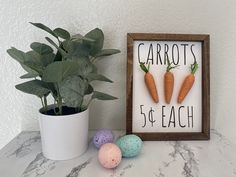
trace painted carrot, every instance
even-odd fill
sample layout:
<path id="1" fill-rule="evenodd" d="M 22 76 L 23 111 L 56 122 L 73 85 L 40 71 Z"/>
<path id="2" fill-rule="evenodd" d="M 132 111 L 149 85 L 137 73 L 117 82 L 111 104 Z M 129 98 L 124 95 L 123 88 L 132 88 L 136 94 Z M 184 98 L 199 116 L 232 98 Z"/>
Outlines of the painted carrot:
<path id="1" fill-rule="evenodd" d="M 177 101 L 180 105 L 181 104 L 191 89 L 195 81 L 195 77 L 194 75 L 196 72 L 198 68 L 198 66 L 197 62 L 193 62 L 195 63 L 191 64 L 191 73 L 185 77 L 185 79 L 183 83 L 182 84 L 178 97 Z"/>
<path id="2" fill-rule="evenodd" d="M 167 66 L 166 73 L 164 75 L 164 90 L 165 100 L 167 104 L 171 104 L 170 103 L 172 97 L 174 86 L 174 74 L 170 71 L 173 69 L 177 67 L 178 67 L 178 65 L 174 66 L 170 66 L 173 64 L 171 63 L 170 62 L 168 58 L 167 59 L 168 64 Z"/>
<path id="3" fill-rule="evenodd" d="M 141 70 L 142 69 L 145 73 L 145 74 L 144 78 L 146 86 L 148 89 L 149 93 L 156 104 L 157 102 L 158 104 L 159 100 L 158 94 L 157 90 L 153 75 L 149 72 L 150 68 L 150 64 L 149 63 L 148 68 L 143 64 L 145 63 L 140 63 Z"/>

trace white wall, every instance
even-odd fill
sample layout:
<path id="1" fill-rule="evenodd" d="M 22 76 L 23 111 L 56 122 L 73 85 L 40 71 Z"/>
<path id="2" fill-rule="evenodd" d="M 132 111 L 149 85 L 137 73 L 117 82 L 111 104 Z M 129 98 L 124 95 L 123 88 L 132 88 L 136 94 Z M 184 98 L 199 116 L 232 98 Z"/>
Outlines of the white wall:
<path id="1" fill-rule="evenodd" d="M 170 0 L 150 0 L 146 1 L 136 0 L 72 0 L 68 1 L 58 0 L 42 0 L 38 1 L 26 0 L 0 0 L 0 100 L 0 149 L 18 133 L 22 130 L 33 130 L 38 129 L 38 125 L 36 116 L 40 103 L 38 99 L 30 95 L 26 95 L 16 90 L 13 86 L 21 82 L 19 76 L 24 73 L 20 66 L 7 55 L 6 51 L 10 46 L 14 46 L 25 51 L 29 49 L 29 44 L 34 41 L 44 41 L 43 37 L 47 34 L 27 23 L 31 21 L 43 23 L 53 28 L 59 26 L 65 28 L 74 33 L 79 32 L 83 34 L 96 27 L 103 29 L 105 36 L 105 47 L 118 48 L 122 51 L 122 53 L 99 63 L 100 71 L 115 81 L 115 84 L 98 84 L 99 88 L 104 90 L 119 97 L 119 100 L 112 102 L 94 102 L 92 106 L 90 127 L 95 128 L 106 127 L 118 129 L 125 129 L 125 104 L 126 94 L 125 90 L 126 76 L 126 33 L 131 32 L 144 32 L 193 33 L 207 33 L 211 35 L 211 127 L 216 127 L 235 142 L 236 142 L 235 128 L 236 118 L 234 110 L 236 105 L 236 98 L 235 94 L 236 88 L 236 52 L 236 13 L 235 9 L 236 5 L 236 0 L 180 0 L 176 1 Z"/>

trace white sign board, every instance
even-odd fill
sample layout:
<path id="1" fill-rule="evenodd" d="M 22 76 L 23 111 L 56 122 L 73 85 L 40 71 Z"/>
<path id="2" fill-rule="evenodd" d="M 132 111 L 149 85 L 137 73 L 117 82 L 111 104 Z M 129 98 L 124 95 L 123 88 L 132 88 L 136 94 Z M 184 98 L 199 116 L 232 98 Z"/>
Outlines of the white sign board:
<path id="1" fill-rule="evenodd" d="M 201 110 L 202 95 L 201 88 L 201 65 L 202 47 L 200 42 L 183 42 L 147 41 L 135 41 L 133 48 L 133 132 L 190 132 L 200 132 L 202 127 L 201 126 L 202 111 Z M 177 68 L 172 70 L 174 77 L 174 86 L 172 98 L 170 104 L 165 104 L 164 87 L 164 75 L 166 71 L 167 65 L 166 57 L 168 57 L 170 62 L 173 62 L 173 65 L 179 65 Z M 191 89 L 181 105 L 177 103 L 177 98 L 182 84 L 185 78 L 190 72 L 190 66 L 196 61 L 199 66 L 195 74 L 195 81 Z M 155 103 L 149 93 L 144 80 L 144 73 L 140 67 L 140 62 L 144 62 L 147 66 L 150 62 L 150 72 L 153 76 L 155 81 L 159 98 L 159 102 Z"/>

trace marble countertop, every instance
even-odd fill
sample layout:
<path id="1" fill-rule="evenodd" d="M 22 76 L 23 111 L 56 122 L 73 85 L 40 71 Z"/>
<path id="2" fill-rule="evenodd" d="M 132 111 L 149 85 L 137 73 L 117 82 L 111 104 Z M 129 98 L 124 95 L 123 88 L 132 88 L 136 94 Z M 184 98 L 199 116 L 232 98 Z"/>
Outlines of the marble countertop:
<path id="1" fill-rule="evenodd" d="M 86 153 L 78 158 L 66 161 L 54 161 L 44 158 L 41 151 L 40 132 L 22 132 L 0 151 L 0 176 L 3 177 L 80 177 L 136 177 L 236 177 L 236 145 L 215 130 L 211 130 L 211 141 L 168 141 L 164 142 L 157 141 L 149 142 L 145 142 L 141 153 L 138 157 L 126 159 L 123 159 L 121 163 L 117 168 L 109 170 L 102 167 L 97 160 L 97 150 L 90 141 L 89 147 Z M 116 138 L 125 134 L 123 131 L 115 131 Z M 91 136 L 92 137 L 93 132 L 90 132 Z"/>

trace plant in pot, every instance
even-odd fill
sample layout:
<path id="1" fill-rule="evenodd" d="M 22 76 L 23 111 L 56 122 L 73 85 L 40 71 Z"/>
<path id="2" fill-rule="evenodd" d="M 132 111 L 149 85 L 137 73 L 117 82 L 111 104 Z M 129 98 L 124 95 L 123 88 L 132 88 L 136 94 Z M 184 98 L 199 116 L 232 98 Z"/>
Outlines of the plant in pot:
<path id="1" fill-rule="evenodd" d="M 35 95 L 41 99 L 42 107 L 39 111 L 39 120 L 42 143 L 42 150 L 45 157 L 55 160 L 64 160 L 73 158 L 78 156 L 86 151 L 88 144 L 88 123 L 89 113 L 88 108 L 91 101 L 95 99 L 102 100 L 113 100 L 117 98 L 95 90 L 92 84 L 95 80 L 99 81 L 112 82 L 110 79 L 98 73 L 95 62 L 101 58 L 121 52 L 116 49 L 103 49 L 104 34 L 101 30 L 97 28 L 89 32 L 85 35 L 78 34 L 72 35 L 66 30 L 61 28 L 57 28 L 53 30 L 46 26 L 40 23 L 30 23 L 33 25 L 49 33 L 55 40 L 48 37 L 45 38 L 51 46 L 43 43 L 34 42 L 29 46 L 32 50 L 25 52 L 19 50 L 13 47 L 7 50 L 8 54 L 20 64 L 27 73 L 19 77 L 22 79 L 31 79 L 29 81 L 16 85 L 17 89 L 26 93 Z M 53 104 L 48 104 L 48 97 L 52 95 Z M 53 51 L 52 45 L 55 49 Z"/>

